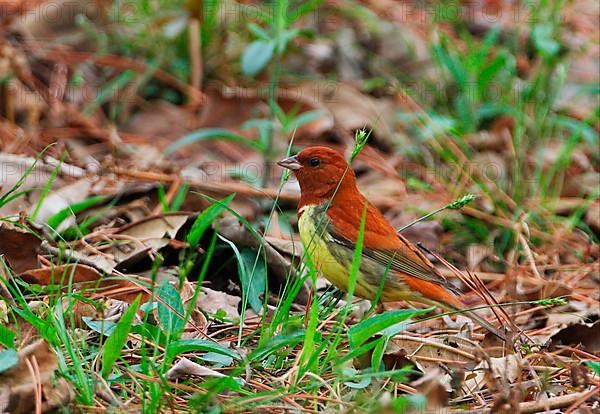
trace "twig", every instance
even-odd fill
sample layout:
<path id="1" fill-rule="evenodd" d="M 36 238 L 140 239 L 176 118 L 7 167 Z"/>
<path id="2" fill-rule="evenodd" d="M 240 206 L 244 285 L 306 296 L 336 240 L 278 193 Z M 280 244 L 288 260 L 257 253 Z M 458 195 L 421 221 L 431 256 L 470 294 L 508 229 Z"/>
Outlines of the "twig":
<path id="1" fill-rule="evenodd" d="M 200 21 L 196 18 L 191 18 L 189 22 L 188 33 L 189 37 L 189 48 L 191 65 L 190 78 L 191 86 L 196 90 L 201 90 L 201 87 L 203 75 L 203 66 L 201 49 L 202 49 L 200 33 Z M 191 102 L 193 106 L 199 102 Z"/>
<path id="2" fill-rule="evenodd" d="M 396 340 L 403 341 L 420 343 L 421 344 L 430 346 L 444 350 L 450 353 L 456 354 L 473 361 L 477 361 L 477 358 L 471 354 L 467 352 L 442 343 L 427 339 L 427 338 L 416 337 L 403 334 L 396 338 Z"/>
<path id="3" fill-rule="evenodd" d="M 260 189 L 240 182 L 224 181 L 219 182 L 215 181 L 206 181 L 199 179 L 186 179 L 192 187 L 200 191 L 211 192 L 221 194 L 228 194 L 235 193 L 241 195 L 252 197 L 263 197 L 275 199 L 278 196 L 280 200 L 291 201 L 297 201 L 299 197 L 297 193 L 278 192 L 277 189 Z M 130 171 L 124 168 L 114 167 L 111 171 L 120 177 L 127 177 L 142 181 L 172 183 L 177 180 L 177 175 L 160 173 L 145 171 Z"/>
<path id="4" fill-rule="evenodd" d="M 553 397 L 546 400 L 530 401 L 520 403 L 518 412 L 525 414 L 529 413 L 546 412 L 550 410 L 566 407 L 584 402 L 598 392 L 599 388 L 596 387 L 588 391 Z M 461 410 L 459 411 L 455 410 L 448 412 L 451 414 L 467 413 L 472 414 L 492 414 L 492 410 L 488 408 L 465 411 Z"/>
<path id="5" fill-rule="evenodd" d="M 531 413 L 570 406 L 576 403 L 580 404 L 599 391 L 598 387 L 591 389 L 593 390 L 554 397 L 544 400 L 523 402 L 519 404 L 520 412 L 523 413 Z"/>

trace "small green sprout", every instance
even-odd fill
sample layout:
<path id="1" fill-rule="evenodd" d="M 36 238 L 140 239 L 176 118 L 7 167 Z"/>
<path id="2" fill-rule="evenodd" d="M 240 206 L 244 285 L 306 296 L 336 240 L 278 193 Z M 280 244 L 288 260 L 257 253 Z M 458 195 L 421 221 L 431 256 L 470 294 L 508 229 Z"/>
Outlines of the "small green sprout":
<path id="1" fill-rule="evenodd" d="M 366 144 L 371 134 L 371 130 L 367 131 L 365 128 L 360 130 L 356 131 L 355 138 L 355 143 L 350 159 L 350 164 L 352 162 Z"/>
<path id="2" fill-rule="evenodd" d="M 397 229 L 398 232 L 401 232 L 406 229 L 421 221 L 425 220 L 446 209 L 457 210 L 462 208 L 477 197 L 473 194 L 468 193 L 464 195 L 443 207 L 438 209 L 423 216 L 404 226 Z"/>

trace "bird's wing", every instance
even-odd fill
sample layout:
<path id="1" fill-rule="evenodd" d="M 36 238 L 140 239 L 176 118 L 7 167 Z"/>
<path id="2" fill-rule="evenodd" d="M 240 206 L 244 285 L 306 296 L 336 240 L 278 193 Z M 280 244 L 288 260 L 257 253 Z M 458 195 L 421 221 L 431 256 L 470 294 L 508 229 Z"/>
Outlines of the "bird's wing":
<path id="1" fill-rule="evenodd" d="M 439 272 L 421 251 L 402 236 L 397 235 L 399 242 L 398 247 L 393 249 L 383 248 L 374 248 L 363 245 L 362 252 L 363 256 L 374 261 L 390 271 L 403 274 L 439 285 L 443 286 L 452 291 L 457 291 Z M 333 223 L 329 222 L 327 231 L 331 235 L 332 241 L 349 249 L 354 250 L 357 244 L 346 238 L 337 231 Z M 367 235 L 368 230 L 365 228 L 365 240 Z"/>

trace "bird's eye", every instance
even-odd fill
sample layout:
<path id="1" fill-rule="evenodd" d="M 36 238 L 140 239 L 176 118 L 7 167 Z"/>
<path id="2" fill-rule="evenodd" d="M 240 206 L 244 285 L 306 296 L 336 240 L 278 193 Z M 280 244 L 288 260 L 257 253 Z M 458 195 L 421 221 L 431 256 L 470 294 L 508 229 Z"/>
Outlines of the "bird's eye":
<path id="1" fill-rule="evenodd" d="M 317 158 L 311 158 L 309 162 L 311 167 L 318 167 L 320 164 L 320 160 Z"/>

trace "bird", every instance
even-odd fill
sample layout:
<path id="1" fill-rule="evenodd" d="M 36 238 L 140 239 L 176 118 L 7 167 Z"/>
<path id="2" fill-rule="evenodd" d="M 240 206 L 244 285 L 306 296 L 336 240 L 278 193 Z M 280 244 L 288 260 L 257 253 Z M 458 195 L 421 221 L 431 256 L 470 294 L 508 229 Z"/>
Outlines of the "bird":
<path id="1" fill-rule="evenodd" d="M 363 224 L 361 257 L 353 295 L 372 301 L 378 297 L 381 302 L 416 302 L 452 311 L 461 311 L 499 338 L 505 341 L 505 336 L 484 318 L 468 308 L 460 299 L 459 294 L 421 250 L 396 231 L 379 209 L 366 199 L 357 186 L 356 175 L 343 156 L 334 149 L 323 146 L 312 146 L 278 162 L 280 166 L 289 169 L 295 175 L 300 187 L 300 199 L 298 205 L 298 226 L 300 238 L 317 270 L 331 283 L 344 292 L 348 292 L 351 269 L 360 232 Z"/>

